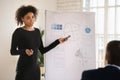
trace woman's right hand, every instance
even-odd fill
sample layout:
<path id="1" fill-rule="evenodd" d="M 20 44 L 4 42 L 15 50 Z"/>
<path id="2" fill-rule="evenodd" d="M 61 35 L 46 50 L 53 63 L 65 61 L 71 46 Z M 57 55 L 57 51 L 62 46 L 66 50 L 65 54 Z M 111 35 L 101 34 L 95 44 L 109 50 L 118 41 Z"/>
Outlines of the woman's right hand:
<path id="1" fill-rule="evenodd" d="M 34 55 L 33 54 L 33 50 L 31 49 L 26 49 L 25 51 L 28 56 Z"/>

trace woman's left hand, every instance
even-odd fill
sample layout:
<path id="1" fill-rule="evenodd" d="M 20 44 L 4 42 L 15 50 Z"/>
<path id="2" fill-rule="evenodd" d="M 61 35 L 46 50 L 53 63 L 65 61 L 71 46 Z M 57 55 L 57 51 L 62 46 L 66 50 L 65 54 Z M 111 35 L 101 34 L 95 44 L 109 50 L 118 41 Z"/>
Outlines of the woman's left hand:
<path id="1" fill-rule="evenodd" d="M 60 38 L 59 41 L 61 43 L 63 43 L 69 39 L 65 38 Z"/>

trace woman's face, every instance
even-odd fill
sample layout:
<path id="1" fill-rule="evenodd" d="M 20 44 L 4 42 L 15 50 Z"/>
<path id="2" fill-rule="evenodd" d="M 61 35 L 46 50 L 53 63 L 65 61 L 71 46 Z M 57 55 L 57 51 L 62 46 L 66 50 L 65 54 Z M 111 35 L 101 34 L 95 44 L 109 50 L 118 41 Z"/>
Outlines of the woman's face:
<path id="1" fill-rule="evenodd" d="M 28 13 L 23 17 L 22 18 L 23 23 L 24 21 L 25 26 L 27 26 L 32 27 L 35 21 L 35 17 L 33 13 L 31 12 Z"/>

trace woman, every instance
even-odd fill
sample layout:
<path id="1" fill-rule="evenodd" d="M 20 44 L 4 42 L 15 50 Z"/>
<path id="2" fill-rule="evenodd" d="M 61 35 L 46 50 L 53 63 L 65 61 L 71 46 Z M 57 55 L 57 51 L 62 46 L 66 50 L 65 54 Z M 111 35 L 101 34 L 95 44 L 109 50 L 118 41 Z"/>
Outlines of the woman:
<path id="1" fill-rule="evenodd" d="M 10 53 L 11 51 L 11 55 L 20 55 L 19 58 L 17 65 L 16 73 L 16 77 L 15 80 L 40 80 L 40 72 L 39 68 L 40 70 L 37 60 L 37 54 L 38 52 L 36 51 L 40 50 L 40 52 L 44 54 L 46 52 L 57 46 L 60 43 L 62 43 L 66 41 L 68 39 L 64 38 L 61 38 L 56 40 L 48 46 L 46 47 L 43 46 L 43 44 L 40 33 L 39 29 L 34 27 L 35 26 L 33 26 L 37 16 L 37 12 L 38 12 L 36 8 L 33 6 L 30 5 L 26 6 L 21 6 L 16 12 L 16 20 L 18 25 L 24 25 L 21 27 L 17 28 L 14 32 L 12 36 L 11 48 Z"/>

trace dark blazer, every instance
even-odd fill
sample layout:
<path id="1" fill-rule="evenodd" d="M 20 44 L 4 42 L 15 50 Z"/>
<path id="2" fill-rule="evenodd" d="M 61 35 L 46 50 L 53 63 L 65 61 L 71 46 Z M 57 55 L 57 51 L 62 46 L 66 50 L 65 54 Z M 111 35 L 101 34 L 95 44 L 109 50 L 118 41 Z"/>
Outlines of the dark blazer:
<path id="1" fill-rule="evenodd" d="M 120 69 L 116 68 L 118 67 L 110 66 L 106 66 L 105 68 L 101 68 L 97 69 L 84 71 L 82 74 L 82 79 L 80 80 L 120 80 Z"/>

